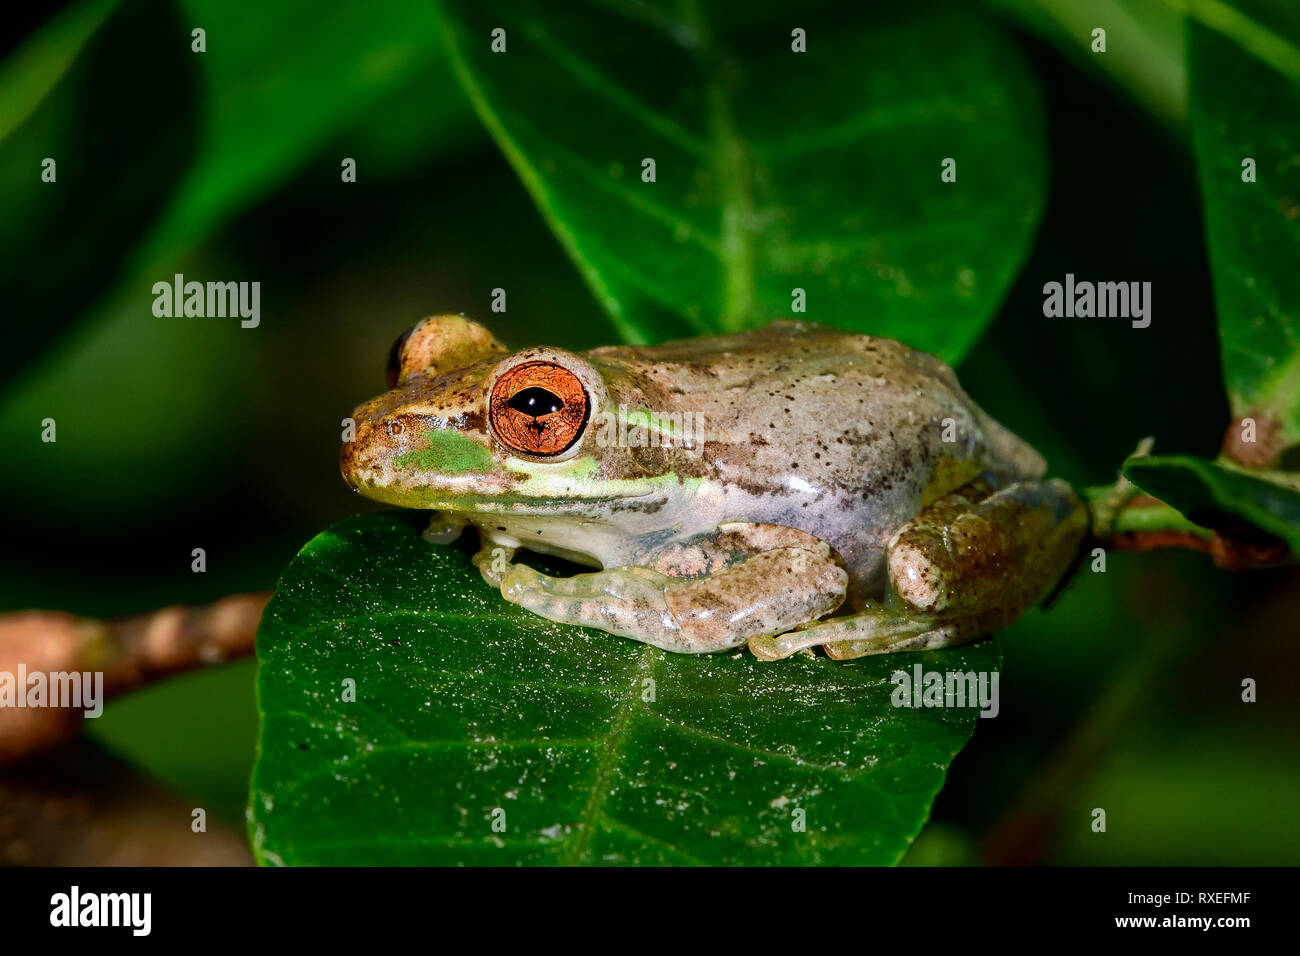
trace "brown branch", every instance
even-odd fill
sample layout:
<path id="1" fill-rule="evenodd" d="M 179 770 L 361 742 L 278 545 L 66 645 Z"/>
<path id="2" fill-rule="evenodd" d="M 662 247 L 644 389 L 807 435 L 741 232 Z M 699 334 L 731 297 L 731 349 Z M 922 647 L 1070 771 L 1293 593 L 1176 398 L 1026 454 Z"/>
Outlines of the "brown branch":
<path id="1" fill-rule="evenodd" d="M 21 667 L 27 673 L 102 673 L 104 698 L 110 698 L 175 673 L 242 657 L 252 652 L 257 626 L 271 592 L 232 595 L 203 606 L 175 606 L 141 614 L 102 620 L 49 611 L 27 611 L 0 615 L 0 672 L 7 673 L 15 683 Z M 0 766 L 74 736 L 84 723 L 83 710 L 64 707 L 0 707 Z"/>
<path id="2" fill-rule="evenodd" d="M 1228 538 L 1217 532 L 1206 535 L 1174 530 L 1120 532 L 1110 539 L 1109 545 L 1116 550 L 1142 552 L 1168 548 L 1177 548 L 1200 551 L 1209 554 L 1216 566 L 1233 572 L 1285 565 L 1292 562 L 1291 550 L 1285 543 Z"/>

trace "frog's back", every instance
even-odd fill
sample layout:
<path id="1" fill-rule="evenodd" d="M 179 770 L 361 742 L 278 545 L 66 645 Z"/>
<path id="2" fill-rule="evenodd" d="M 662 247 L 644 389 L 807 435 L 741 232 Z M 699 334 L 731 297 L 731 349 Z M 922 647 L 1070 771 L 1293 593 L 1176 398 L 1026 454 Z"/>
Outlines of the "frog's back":
<path id="1" fill-rule="evenodd" d="M 705 527 L 724 521 L 755 521 L 796 527 L 826 540 L 844 559 L 859 594 L 878 593 L 883 586 L 883 548 L 895 531 L 927 504 L 985 471 L 1002 480 L 1038 478 L 1046 468 L 1039 454 L 981 411 L 961 388 L 951 368 L 938 359 L 888 339 L 849 333 L 810 323 L 783 321 L 746 333 L 646 347 L 611 347 L 587 353 L 615 379 L 619 396 L 660 413 L 695 413 L 704 439 L 696 455 L 674 457 L 673 466 L 683 476 L 704 479 L 687 523 Z M 628 458 L 632 466 L 655 470 L 655 449 Z"/>

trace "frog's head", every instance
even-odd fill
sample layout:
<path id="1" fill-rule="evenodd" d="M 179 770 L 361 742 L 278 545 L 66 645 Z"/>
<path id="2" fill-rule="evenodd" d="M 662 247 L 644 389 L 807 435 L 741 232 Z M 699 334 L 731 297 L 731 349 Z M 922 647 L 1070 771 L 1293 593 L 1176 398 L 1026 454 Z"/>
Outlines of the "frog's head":
<path id="1" fill-rule="evenodd" d="M 344 478 L 362 495 L 397 506 L 458 512 L 590 514 L 593 518 L 613 501 L 644 496 L 648 491 L 643 480 L 633 480 L 607 456 L 618 454 L 602 440 L 597 422 L 608 401 L 607 384 L 600 368 L 578 355 L 556 348 L 532 348 L 510 354 L 485 328 L 463 317 L 442 315 L 425 319 L 395 343 L 388 368 L 392 390 L 354 410 L 355 437 L 342 446 L 341 467 Z"/>

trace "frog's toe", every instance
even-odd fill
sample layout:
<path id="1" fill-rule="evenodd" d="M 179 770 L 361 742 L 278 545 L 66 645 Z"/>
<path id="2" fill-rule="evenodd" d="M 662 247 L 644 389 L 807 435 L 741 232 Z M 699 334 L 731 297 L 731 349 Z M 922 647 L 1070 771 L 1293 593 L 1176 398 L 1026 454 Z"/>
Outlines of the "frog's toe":
<path id="1" fill-rule="evenodd" d="M 836 660 L 848 660 L 869 655 L 871 651 L 866 641 L 834 641 L 823 644 L 823 650 L 827 657 Z"/>
<path id="2" fill-rule="evenodd" d="M 819 622 L 806 622 L 794 630 L 771 636 L 764 635 L 751 638 L 747 644 L 750 651 L 761 660 L 771 661 L 783 659 L 808 650 L 819 644 L 822 640 L 805 638 L 804 634 Z"/>
<path id="3" fill-rule="evenodd" d="M 516 566 L 502 581 L 502 597 L 543 617 L 557 622 L 597 628 L 676 651 L 691 650 L 683 641 L 678 626 L 666 604 L 664 588 L 668 580 L 667 576 L 642 568 L 621 568 L 563 578 L 547 577 L 526 566 Z"/>
<path id="4" fill-rule="evenodd" d="M 769 661 L 779 660 L 791 655 L 794 651 L 790 646 L 788 641 L 783 642 L 782 636 L 761 636 L 752 638 L 748 642 L 748 648 L 754 656 L 762 660 Z"/>
<path id="5" fill-rule="evenodd" d="M 845 660 L 875 654 L 946 647 L 972 639 L 972 629 L 961 623 L 942 623 L 933 618 L 917 615 L 907 615 L 881 609 L 869 609 L 858 613 L 831 619 L 806 622 L 783 634 L 750 638 L 748 647 L 755 656 L 764 660 L 782 659 L 818 646 L 832 659 Z"/>
<path id="6" fill-rule="evenodd" d="M 458 539 L 466 526 L 467 522 L 463 517 L 442 512 L 435 512 L 431 515 L 429 524 L 422 533 L 421 537 L 428 543 L 436 545 L 444 545 L 452 543 Z"/>
<path id="7" fill-rule="evenodd" d="M 554 577 L 542 574 L 524 565 L 517 565 L 501 580 L 502 592 L 507 599 L 514 600 L 513 594 L 524 596 L 526 592 L 535 592 L 554 598 L 569 598 L 577 600 L 594 600 L 607 598 L 615 602 L 640 602 L 658 600 L 662 603 L 662 592 L 669 580 L 667 576 L 649 569 L 630 567 L 563 577 Z"/>
<path id="8" fill-rule="evenodd" d="M 500 580 L 499 585 L 502 596 L 513 603 L 524 604 L 532 597 L 547 594 L 548 579 L 532 568 L 522 564 L 514 564 Z"/>
<path id="9" fill-rule="evenodd" d="M 928 629 L 916 635 L 888 633 L 863 639 L 829 641 L 823 645 L 823 650 L 828 657 L 837 660 L 848 660 L 873 655 L 899 652 L 941 649 L 968 642 L 973 639 L 971 630 L 955 625 L 947 625 Z"/>
<path id="10" fill-rule="evenodd" d="M 565 583 L 566 579 L 552 578 L 526 566 L 516 565 L 501 581 L 501 594 L 505 599 L 538 615 L 561 623 L 584 624 L 592 623 L 592 618 L 600 612 L 589 597 L 573 594 L 573 587 Z"/>

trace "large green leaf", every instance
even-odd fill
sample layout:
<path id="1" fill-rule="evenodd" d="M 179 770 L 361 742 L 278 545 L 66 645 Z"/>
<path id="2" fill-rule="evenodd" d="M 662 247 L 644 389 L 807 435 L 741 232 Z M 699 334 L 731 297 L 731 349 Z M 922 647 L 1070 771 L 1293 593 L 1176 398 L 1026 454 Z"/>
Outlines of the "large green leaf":
<path id="1" fill-rule="evenodd" d="M 747 327 L 792 314 L 792 289 L 806 289 L 808 318 L 897 338 L 951 360 L 961 356 L 996 308 L 1025 253 L 1042 207 L 1045 173 L 1043 124 L 1036 82 L 1013 45 L 967 10 L 925 2 L 867 11 L 805 4 L 795 15 L 780 4 L 592 1 L 547 13 L 521 3 L 445 0 L 445 31 L 455 68 L 478 111 L 601 302 L 630 342 Z M 807 53 L 791 52 L 794 27 L 807 30 Z M 956 159 L 957 182 L 941 182 L 941 162 Z M 495 28 L 506 30 L 506 53 L 490 49 Z M 656 182 L 642 181 L 645 158 L 656 160 Z"/>
<path id="2" fill-rule="evenodd" d="M 311 541 L 284 573 L 258 634 L 260 739 L 251 795 L 250 830 L 259 860 L 278 864 L 593 863 L 895 863 L 920 829 L 951 760 L 973 732 L 977 712 L 967 708 L 904 709 L 891 706 L 891 674 L 897 669 L 995 670 L 1000 657 L 993 643 L 945 652 L 836 662 L 798 658 L 767 665 L 744 653 L 697 657 L 674 655 L 598 632 L 552 624 L 508 604 L 482 581 L 461 550 L 428 546 L 420 539 L 421 515 L 391 512 L 343 521 Z M 355 702 L 343 701 L 344 681 L 355 680 Z M 505 811 L 504 833 L 491 827 L 497 808 Z M 795 809 L 804 811 L 806 830 L 797 833 Z"/>
<path id="3" fill-rule="evenodd" d="M 1258 419 L 1261 439 L 1269 443 L 1270 460 L 1300 440 L 1300 230 L 1300 55 L 1295 42 L 1300 36 L 1300 6 L 1254 3 L 1272 13 L 1277 33 L 1258 27 L 1255 47 L 1282 49 L 1271 58 L 1286 66 L 1288 50 L 1297 66 L 1285 75 L 1234 41 L 1196 22 L 1188 23 L 1192 129 L 1203 194 L 1226 383 L 1234 416 Z M 1243 181 L 1243 163 L 1254 159 L 1256 182 Z"/>
<path id="4" fill-rule="evenodd" d="M 1286 541 L 1295 556 L 1300 556 L 1300 476 L 1266 472 L 1252 472 L 1189 456 L 1143 456 L 1128 459 L 1123 466 L 1123 474 L 1142 490 L 1172 506 L 1196 524 L 1236 535 L 1256 529 Z"/>

